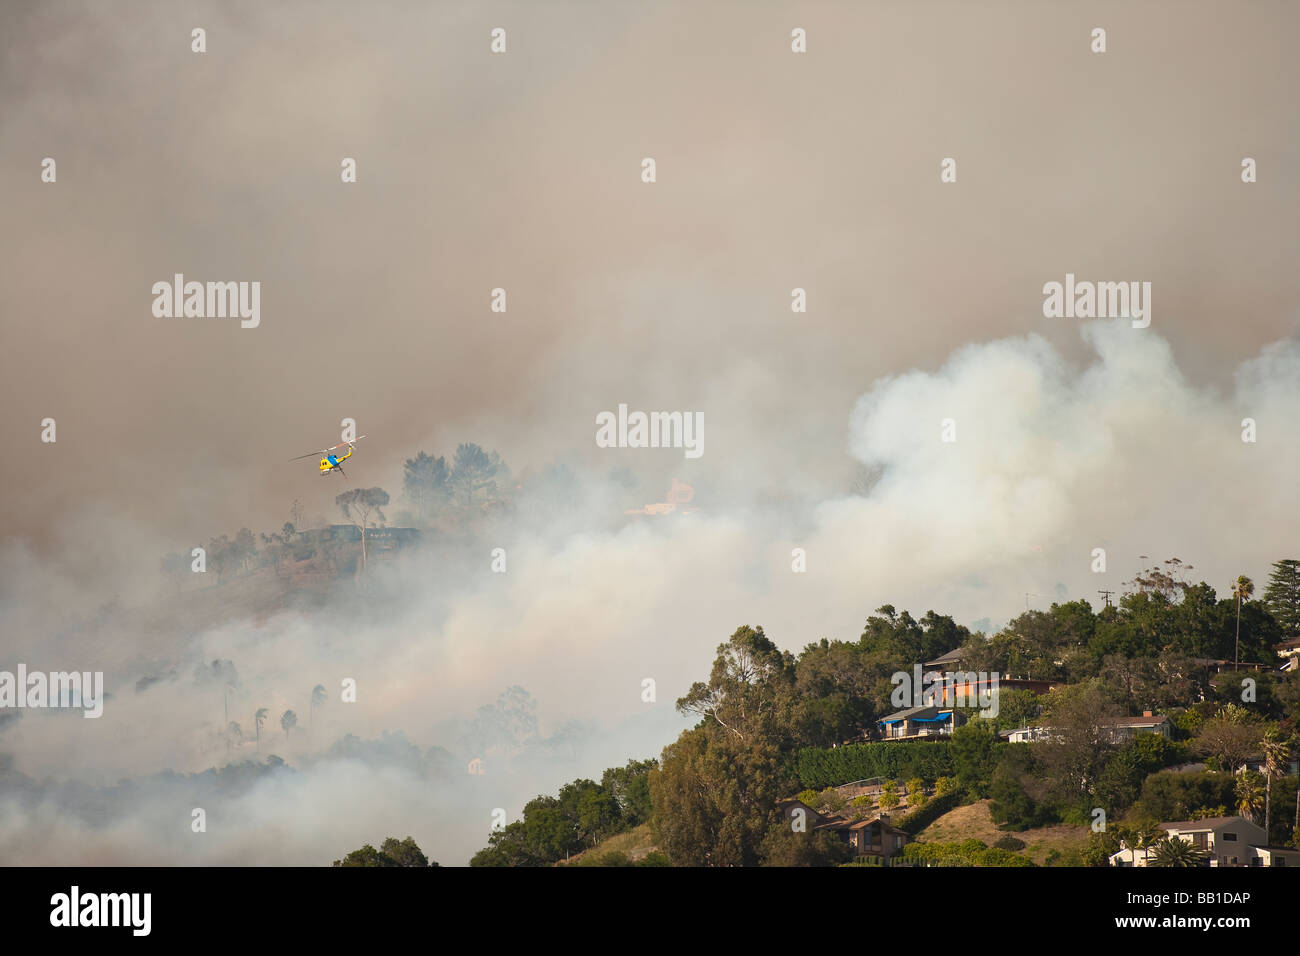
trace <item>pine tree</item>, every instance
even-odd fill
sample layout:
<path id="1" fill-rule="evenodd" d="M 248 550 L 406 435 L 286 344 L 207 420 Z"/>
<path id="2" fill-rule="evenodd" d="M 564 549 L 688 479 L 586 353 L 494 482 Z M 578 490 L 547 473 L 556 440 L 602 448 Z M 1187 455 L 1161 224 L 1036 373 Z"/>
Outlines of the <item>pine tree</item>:
<path id="1" fill-rule="evenodd" d="M 1264 595 L 1264 602 L 1270 612 L 1277 621 L 1286 637 L 1291 638 L 1300 637 L 1300 560 L 1292 559 L 1285 559 L 1275 562 Z"/>

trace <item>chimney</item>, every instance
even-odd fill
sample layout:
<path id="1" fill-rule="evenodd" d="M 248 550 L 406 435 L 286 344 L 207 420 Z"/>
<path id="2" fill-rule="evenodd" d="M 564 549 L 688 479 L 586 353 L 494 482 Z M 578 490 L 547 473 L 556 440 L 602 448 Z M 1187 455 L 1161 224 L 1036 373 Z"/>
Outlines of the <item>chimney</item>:
<path id="1" fill-rule="evenodd" d="M 1150 718 L 1154 716 L 1151 710 L 1144 710 L 1142 716 L 1146 718 Z"/>

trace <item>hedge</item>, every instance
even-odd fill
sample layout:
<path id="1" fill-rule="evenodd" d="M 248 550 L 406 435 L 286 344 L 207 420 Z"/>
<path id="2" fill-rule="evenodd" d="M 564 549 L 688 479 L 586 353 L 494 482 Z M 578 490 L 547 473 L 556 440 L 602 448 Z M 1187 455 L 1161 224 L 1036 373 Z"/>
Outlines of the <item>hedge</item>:
<path id="1" fill-rule="evenodd" d="M 954 772 L 949 741 L 917 742 L 884 742 L 848 745 L 834 748 L 805 748 L 799 751 L 796 762 L 796 771 L 803 787 L 817 790 L 874 777 L 902 780 L 918 777 L 931 785 L 938 776 L 951 776 Z"/>
<path id="2" fill-rule="evenodd" d="M 918 866 L 1034 867 L 1034 863 L 1028 858 L 1006 850 L 987 847 L 978 840 L 969 840 L 959 843 L 910 843 L 904 848 L 902 859 L 905 864 Z"/>
<path id="3" fill-rule="evenodd" d="M 929 800 L 922 806 L 893 822 L 892 825 L 910 834 L 915 834 L 919 832 L 939 817 L 957 807 L 960 803 L 962 796 L 960 792 L 952 792 Z"/>

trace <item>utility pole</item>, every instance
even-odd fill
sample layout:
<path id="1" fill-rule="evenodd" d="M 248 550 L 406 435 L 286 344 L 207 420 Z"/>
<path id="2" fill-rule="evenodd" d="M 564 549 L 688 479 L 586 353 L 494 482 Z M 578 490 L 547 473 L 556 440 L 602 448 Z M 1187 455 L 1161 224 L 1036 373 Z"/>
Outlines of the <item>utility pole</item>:
<path id="1" fill-rule="evenodd" d="M 1110 597 L 1114 592 L 1110 590 L 1100 590 L 1097 592 L 1104 596 L 1105 604 L 1107 608 L 1111 607 L 1111 602 Z"/>

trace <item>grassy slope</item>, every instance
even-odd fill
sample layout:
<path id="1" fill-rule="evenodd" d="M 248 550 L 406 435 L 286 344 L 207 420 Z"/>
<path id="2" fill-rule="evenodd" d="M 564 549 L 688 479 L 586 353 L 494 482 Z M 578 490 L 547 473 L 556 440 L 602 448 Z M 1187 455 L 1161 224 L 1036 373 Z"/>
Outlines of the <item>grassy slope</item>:
<path id="1" fill-rule="evenodd" d="M 990 816 L 988 799 L 961 806 L 940 817 L 918 834 L 916 839 L 927 842 L 958 842 L 973 838 L 980 840 L 990 846 L 1007 833 L 994 824 Z M 1086 826 L 1052 825 L 1010 834 L 1026 843 L 1025 849 L 1020 852 L 1030 857 L 1037 864 L 1042 865 L 1051 849 L 1057 849 L 1063 853 L 1070 849 L 1081 850 L 1087 845 L 1090 830 Z"/>
<path id="2" fill-rule="evenodd" d="M 650 824 L 642 824 L 626 832 L 617 834 L 603 841 L 593 848 L 570 859 L 569 865 L 575 864 L 586 855 L 599 856 L 605 852 L 617 851 L 625 854 L 634 861 L 644 858 L 647 854 L 656 849 L 650 831 Z M 559 865 L 565 865 L 562 861 Z"/>

